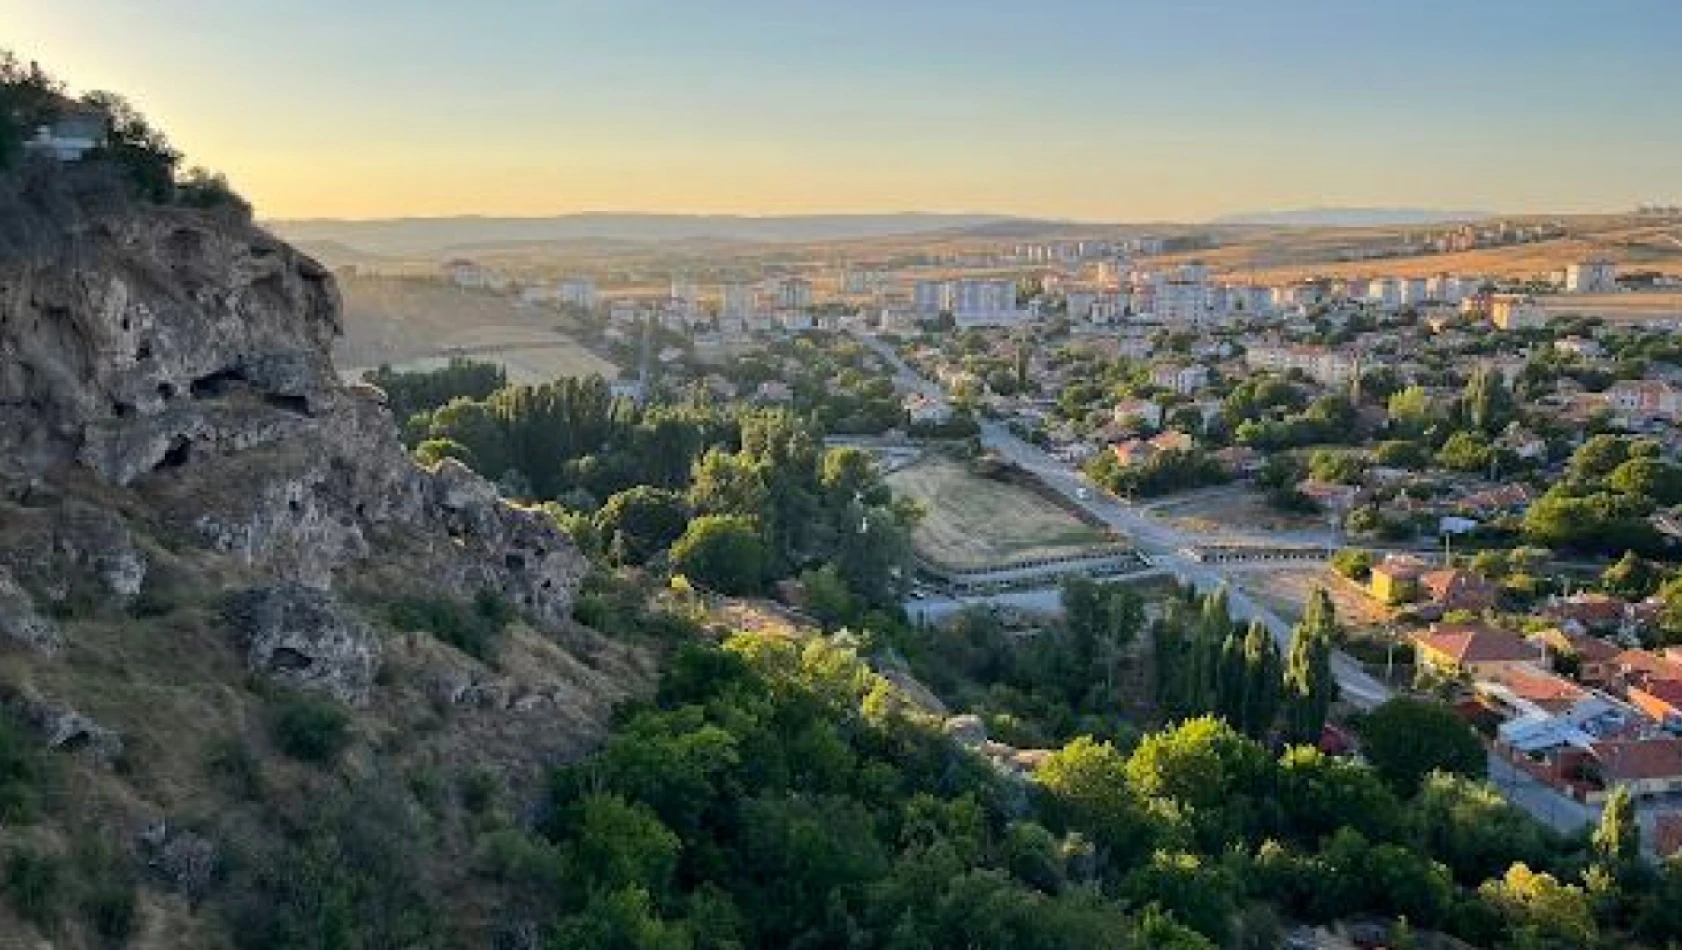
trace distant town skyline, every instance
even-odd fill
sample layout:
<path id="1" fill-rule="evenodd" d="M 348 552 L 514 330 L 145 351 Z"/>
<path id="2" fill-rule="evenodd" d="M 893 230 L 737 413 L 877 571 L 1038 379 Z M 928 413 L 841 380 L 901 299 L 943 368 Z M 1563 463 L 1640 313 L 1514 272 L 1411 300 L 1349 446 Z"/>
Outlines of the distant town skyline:
<path id="1" fill-rule="evenodd" d="M 1675 56 L 1682 6 L 1669 0 L 1414 2 L 1049 0 L 1031 7 L 983 0 L 864 0 L 825 6 L 768 1 L 510 0 L 422 6 L 390 0 L 300 0 L 282 7 L 250 1 L 0 0 L 1 42 L 83 89 L 123 90 L 196 162 L 225 172 L 268 218 L 664 212 L 759 215 L 880 212 L 969 212 L 1093 221 L 1192 220 L 1306 207 L 1482 208 L 1505 213 L 1619 211 L 1647 201 L 1682 202 L 1682 57 Z"/>

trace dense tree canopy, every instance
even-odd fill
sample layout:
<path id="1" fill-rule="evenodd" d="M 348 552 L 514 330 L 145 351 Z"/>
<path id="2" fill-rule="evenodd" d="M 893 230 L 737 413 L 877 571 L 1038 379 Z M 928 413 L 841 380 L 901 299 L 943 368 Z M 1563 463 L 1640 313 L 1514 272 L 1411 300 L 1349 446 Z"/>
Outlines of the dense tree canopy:
<path id="1" fill-rule="evenodd" d="M 1480 778 L 1487 772 L 1486 754 L 1480 738 L 1453 708 L 1431 700 L 1397 697 L 1382 704 L 1363 719 L 1360 728 L 1364 752 L 1376 771 L 1399 795 L 1412 796 L 1426 776 L 1435 771 Z"/>

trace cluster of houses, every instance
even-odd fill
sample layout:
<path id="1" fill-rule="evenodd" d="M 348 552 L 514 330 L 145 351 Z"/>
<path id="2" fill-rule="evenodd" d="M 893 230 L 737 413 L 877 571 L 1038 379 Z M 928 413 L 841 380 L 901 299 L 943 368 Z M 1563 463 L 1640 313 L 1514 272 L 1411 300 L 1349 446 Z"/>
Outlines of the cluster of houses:
<path id="1" fill-rule="evenodd" d="M 1525 635 L 1472 617 L 1490 616 L 1499 594 L 1492 584 L 1467 569 L 1433 565 L 1415 556 L 1392 555 L 1371 568 L 1370 595 L 1388 605 L 1404 605 L 1431 625 L 1410 637 L 1420 682 L 1459 684 L 1460 710 L 1489 737 L 1493 750 L 1517 767 L 1579 802 L 1598 804 L 1617 785 L 1642 799 L 1682 792 L 1682 648 L 1647 650 L 1639 645 L 1661 619 L 1662 606 L 1657 600 L 1629 601 L 1597 592 L 1552 598 L 1537 614 L 1546 626 Z"/>
<path id="2" fill-rule="evenodd" d="M 1601 597 L 1562 599 L 1543 613 L 1557 625 L 1527 636 L 1483 623 L 1438 624 L 1412 637 L 1417 663 L 1423 674 L 1467 686 L 1460 709 L 1491 734 L 1493 750 L 1516 766 L 1579 802 L 1595 804 L 1620 785 L 1638 799 L 1653 799 L 1682 792 L 1682 649 L 1646 650 L 1615 639 L 1645 612 L 1657 609 Z"/>

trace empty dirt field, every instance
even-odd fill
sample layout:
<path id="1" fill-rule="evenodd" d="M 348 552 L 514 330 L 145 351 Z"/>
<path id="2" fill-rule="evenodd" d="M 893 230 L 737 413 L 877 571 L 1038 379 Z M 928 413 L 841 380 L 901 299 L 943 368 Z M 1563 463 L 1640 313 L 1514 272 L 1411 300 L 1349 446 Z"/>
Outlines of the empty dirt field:
<path id="1" fill-rule="evenodd" d="M 551 328 L 558 318 L 552 310 L 519 304 L 511 298 L 457 288 L 432 280 L 395 278 L 358 278 L 341 281 L 345 313 L 345 334 L 335 347 L 335 362 L 341 373 L 352 378 L 382 364 L 415 369 L 441 364 L 454 354 L 504 365 L 513 383 L 538 383 L 568 376 L 599 374 L 611 379 L 617 375 L 616 368 L 569 337 Z"/>
<path id="2" fill-rule="evenodd" d="M 1282 512 L 1269 506 L 1261 494 L 1243 485 L 1229 485 L 1170 497 L 1146 505 L 1159 518 L 1188 534 L 1204 536 L 1209 540 L 1243 540 L 1248 537 L 1281 532 L 1305 532 L 1324 531 L 1328 521 L 1322 516 Z"/>
<path id="3" fill-rule="evenodd" d="M 1327 567 L 1304 565 L 1265 570 L 1256 569 L 1235 573 L 1233 580 L 1248 593 L 1290 622 L 1299 620 L 1306 604 L 1314 589 L 1324 587 L 1331 596 L 1339 619 L 1346 629 L 1355 630 L 1383 624 L 1391 618 L 1391 611 L 1371 598 L 1357 585 L 1337 575 Z"/>
<path id="4" fill-rule="evenodd" d="M 964 570 L 995 567 L 1051 556 L 1075 553 L 1114 540 L 1108 532 L 1085 523 L 1067 511 L 1025 487 L 973 474 L 964 463 L 931 457 L 886 476 L 895 494 L 918 501 L 927 511 L 912 538 L 917 555 L 941 567 Z"/>

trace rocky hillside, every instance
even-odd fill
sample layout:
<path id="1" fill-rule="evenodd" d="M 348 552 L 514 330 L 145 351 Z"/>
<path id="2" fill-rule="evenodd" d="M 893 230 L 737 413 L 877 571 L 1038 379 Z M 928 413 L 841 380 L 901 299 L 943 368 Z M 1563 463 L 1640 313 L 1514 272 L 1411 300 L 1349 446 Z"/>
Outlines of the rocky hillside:
<path id="1" fill-rule="evenodd" d="M 326 801 L 360 802 L 378 789 L 385 819 L 430 830 L 415 875 L 449 893 L 452 809 L 426 805 L 490 787 L 513 806 L 548 764 L 577 754 L 599 736 L 613 705 L 649 680 L 647 658 L 570 622 L 585 561 L 543 513 L 506 506 L 488 483 L 454 462 L 422 470 L 406 456 L 379 391 L 339 383 L 328 354 L 342 323 L 337 288 L 322 266 L 236 216 L 131 203 L 112 178 L 92 167 L 72 173 L 42 168 L 0 186 L 0 768 L 0 891 L 0 945 L 94 946 L 126 940 L 138 946 L 224 945 L 241 914 L 238 892 L 260 884 L 262 856 L 289 840 Z M 45 912 L 18 898 L 40 867 L 53 879 Z"/>

